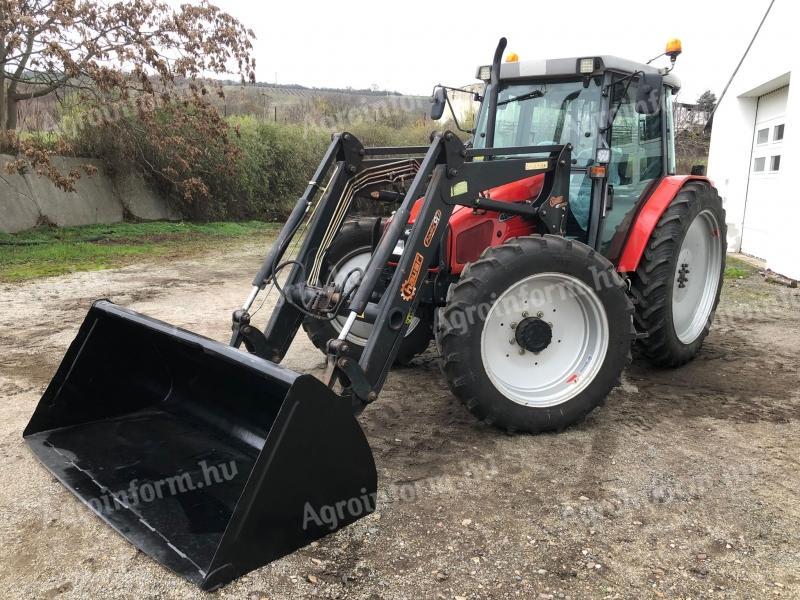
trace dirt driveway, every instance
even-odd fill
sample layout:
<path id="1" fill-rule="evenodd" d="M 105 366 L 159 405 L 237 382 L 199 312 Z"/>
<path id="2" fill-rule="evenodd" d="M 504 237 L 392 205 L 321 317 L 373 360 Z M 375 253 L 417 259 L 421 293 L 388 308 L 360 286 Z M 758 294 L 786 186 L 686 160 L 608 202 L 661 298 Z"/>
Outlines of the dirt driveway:
<path id="1" fill-rule="evenodd" d="M 655 371 L 639 360 L 628 370 L 623 384 L 587 422 L 558 435 L 509 436 L 477 423 L 449 394 L 432 351 L 410 368 L 393 371 L 380 400 L 360 418 L 375 454 L 382 500 L 377 514 L 247 576 L 217 592 L 219 598 L 607 598 L 800 597 L 800 447 L 798 361 L 800 350 L 800 291 L 767 284 L 756 274 L 726 285 L 717 326 L 697 360 L 679 371 Z M 24 446 L 20 434 L 92 300 L 103 296 L 145 313 L 223 341 L 227 337 L 230 311 L 242 302 L 263 249 L 253 244 L 195 260 L 72 275 L 0 287 L 0 394 L 3 410 L 0 434 L 0 595 L 5 598 L 188 598 L 205 596 L 140 553 L 77 503 L 35 460 Z M 300 333 L 285 363 L 296 370 L 320 369 L 321 356 Z"/>

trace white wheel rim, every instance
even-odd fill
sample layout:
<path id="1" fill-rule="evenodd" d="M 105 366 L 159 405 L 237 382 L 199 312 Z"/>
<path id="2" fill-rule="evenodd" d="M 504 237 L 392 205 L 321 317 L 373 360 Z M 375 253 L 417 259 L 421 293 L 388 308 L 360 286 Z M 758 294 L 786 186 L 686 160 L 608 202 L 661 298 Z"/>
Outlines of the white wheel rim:
<path id="1" fill-rule="evenodd" d="M 607 354 L 609 339 L 608 317 L 597 293 L 579 279 L 563 273 L 548 272 L 527 277 L 503 292 L 492 305 L 485 319 L 481 339 L 481 358 L 487 375 L 497 390 L 509 399 L 524 406 L 542 408 L 559 405 L 577 396 L 594 380 L 601 368 Z M 515 341 L 515 329 L 524 319 L 538 317 L 551 325 L 552 337 L 549 345 L 538 353 L 525 350 Z"/>
<path id="2" fill-rule="evenodd" d="M 721 270 L 722 247 L 719 226 L 716 216 L 711 211 L 707 210 L 697 215 L 688 229 L 681 245 L 673 281 L 672 308 L 673 327 L 678 338 L 683 344 L 691 344 L 702 334 L 713 309 L 718 289 Z"/>
<path id="3" fill-rule="evenodd" d="M 361 252 L 353 254 L 334 267 L 336 269 L 333 280 L 337 286 L 345 285 L 344 293 L 348 292 L 360 282 L 361 276 L 358 272 L 352 274 L 345 284 L 345 279 L 352 270 L 359 268 L 365 271 L 371 258 L 371 252 Z M 353 324 L 346 339 L 350 342 L 364 348 L 371 333 L 373 324 L 357 319 Z M 338 316 L 330 323 L 337 333 L 341 331 L 347 319 L 347 316 Z M 409 335 L 419 323 L 419 317 L 414 317 L 409 325 L 405 335 Z"/>

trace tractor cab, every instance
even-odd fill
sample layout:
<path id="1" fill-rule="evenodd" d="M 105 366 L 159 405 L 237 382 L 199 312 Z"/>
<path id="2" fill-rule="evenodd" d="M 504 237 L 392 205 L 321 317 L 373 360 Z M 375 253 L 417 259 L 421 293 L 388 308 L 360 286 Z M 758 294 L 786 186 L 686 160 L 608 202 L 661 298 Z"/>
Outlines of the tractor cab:
<path id="1" fill-rule="evenodd" d="M 680 87 L 679 79 L 663 69 L 612 56 L 602 56 L 520 61 L 516 54 L 509 54 L 495 78 L 490 65 L 479 67 L 477 77 L 487 83 L 474 131 L 473 145 L 476 149 L 570 144 L 572 149 L 566 234 L 597 249 L 613 260 L 624 242 L 616 232 L 625 232 L 641 201 L 663 176 L 675 174 L 674 134 L 672 119 L 672 98 Z M 681 48 L 673 43 L 666 53 L 674 61 Z"/>

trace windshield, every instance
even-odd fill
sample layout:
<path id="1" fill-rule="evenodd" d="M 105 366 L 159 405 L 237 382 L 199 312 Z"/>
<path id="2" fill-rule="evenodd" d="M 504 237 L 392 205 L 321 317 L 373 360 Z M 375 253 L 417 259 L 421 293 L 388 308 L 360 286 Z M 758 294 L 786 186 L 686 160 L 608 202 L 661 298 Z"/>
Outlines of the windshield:
<path id="1" fill-rule="evenodd" d="M 596 118 L 600 109 L 600 85 L 594 78 L 585 89 L 582 80 L 563 82 L 530 82 L 505 85 L 499 92 L 494 148 L 504 147 L 571 143 L 573 147 L 572 155 L 576 162 L 574 166 L 584 169 L 594 154 L 597 129 Z M 481 110 L 474 140 L 475 148 L 484 148 L 487 116 L 487 110 Z"/>

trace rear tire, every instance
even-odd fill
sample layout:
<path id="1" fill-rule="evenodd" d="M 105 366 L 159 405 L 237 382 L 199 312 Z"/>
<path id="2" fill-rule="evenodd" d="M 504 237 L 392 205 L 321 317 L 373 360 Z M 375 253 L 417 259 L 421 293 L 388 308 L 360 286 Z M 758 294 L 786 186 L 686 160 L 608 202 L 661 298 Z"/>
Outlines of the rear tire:
<path id="1" fill-rule="evenodd" d="M 649 335 L 637 343 L 643 354 L 654 365 L 666 367 L 678 367 L 690 361 L 698 352 L 709 331 L 719 300 L 723 281 L 726 255 L 726 236 L 725 213 L 718 191 L 706 182 L 690 181 L 676 195 L 654 229 L 638 268 L 631 278 L 631 292 L 636 304 L 635 317 L 637 328 Z"/>
<path id="2" fill-rule="evenodd" d="M 446 308 L 437 321 L 437 342 L 441 349 L 444 373 L 452 391 L 474 415 L 486 423 L 510 431 L 537 432 L 559 430 L 577 422 L 602 403 L 619 381 L 621 372 L 629 362 L 633 335 L 632 308 L 624 283 L 609 261 L 582 243 L 552 235 L 519 237 L 484 251 L 479 260 L 467 266 L 458 283 L 450 287 Z"/>
<path id="3" fill-rule="evenodd" d="M 331 274 L 338 283 L 337 273 L 342 280 L 353 267 L 365 268 L 372 253 L 372 244 L 373 218 L 346 222 L 330 245 L 324 257 L 320 271 L 320 279 L 325 282 Z M 417 309 L 418 316 L 408 329 L 394 362 L 404 365 L 409 363 L 413 357 L 426 350 L 433 336 L 432 325 L 432 311 L 429 315 L 423 306 Z M 337 338 L 347 317 L 341 316 L 332 321 L 306 317 L 303 322 L 303 328 L 314 345 L 326 354 L 328 341 Z M 368 323 L 356 321 L 348 338 L 348 356 L 357 360 L 360 358 L 372 328 Z M 354 274 L 348 282 L 348 286 L 356 281 L 358 276 Z"/>

